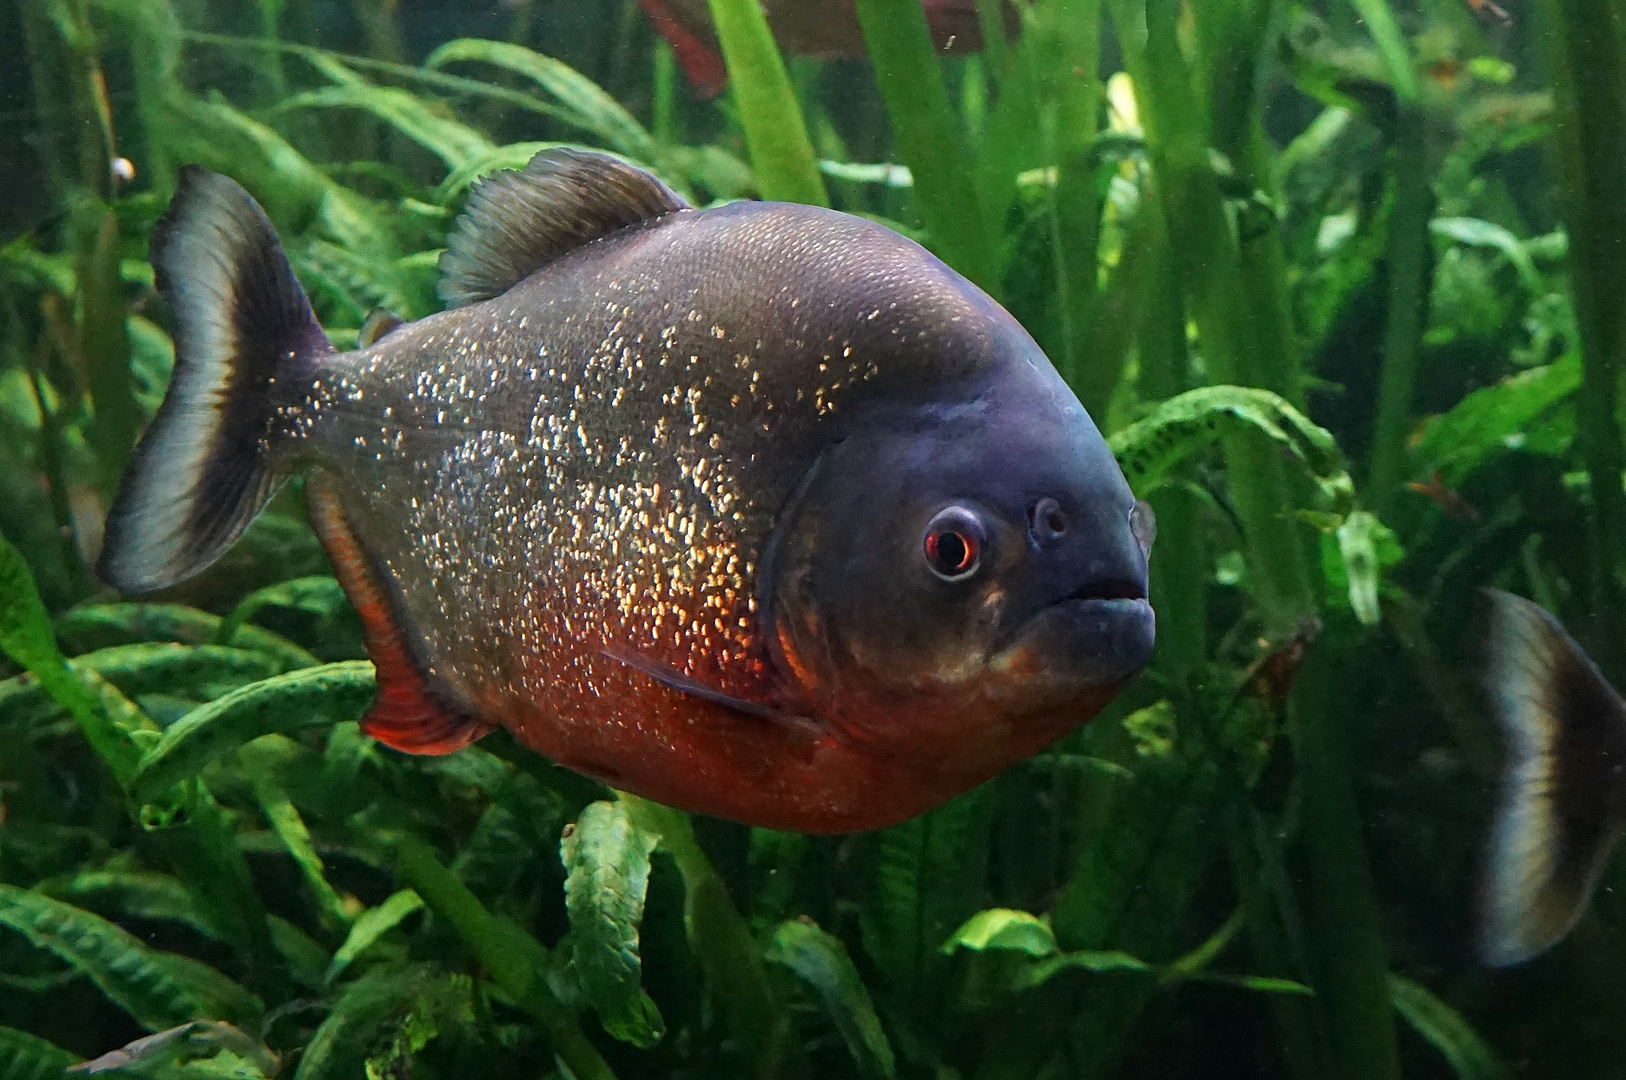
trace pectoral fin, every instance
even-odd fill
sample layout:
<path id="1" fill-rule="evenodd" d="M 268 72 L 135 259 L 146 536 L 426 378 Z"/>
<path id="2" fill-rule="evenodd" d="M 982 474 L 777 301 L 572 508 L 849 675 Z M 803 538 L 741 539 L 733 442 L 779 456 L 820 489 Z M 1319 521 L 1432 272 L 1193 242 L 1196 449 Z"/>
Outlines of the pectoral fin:
<path id="1" fill-rule="evenodd" d="M 824 728 L 817 721 L 766 705 L 740 699 L 690 678 L 659 662 L 629 650 L 607 648 L 601 650 L 601 654 L 641 672 L 661 683 L 687 695 L 705 700 L 751 717 L 770 721 L 810 735 L 823 734 Z"/>

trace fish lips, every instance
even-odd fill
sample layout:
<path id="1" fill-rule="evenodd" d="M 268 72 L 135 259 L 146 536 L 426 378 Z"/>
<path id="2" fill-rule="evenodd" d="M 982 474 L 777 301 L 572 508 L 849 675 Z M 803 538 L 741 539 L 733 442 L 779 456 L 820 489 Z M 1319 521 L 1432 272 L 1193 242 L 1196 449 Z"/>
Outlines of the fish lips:
<path id="1" fill-rule="evenodd" d="M 1149 662 L 1155 642 L 1155 614 L 1143 591 L 1131 585 L 1085 586 L 1039 609 L 1021 624 L 1012 642 L 993 656 L 991 666 L 999 672 L 1055 684 L 1058 689 L 1073 686 L 1096 688 L 1118 686 L 1137 675 Z"/>

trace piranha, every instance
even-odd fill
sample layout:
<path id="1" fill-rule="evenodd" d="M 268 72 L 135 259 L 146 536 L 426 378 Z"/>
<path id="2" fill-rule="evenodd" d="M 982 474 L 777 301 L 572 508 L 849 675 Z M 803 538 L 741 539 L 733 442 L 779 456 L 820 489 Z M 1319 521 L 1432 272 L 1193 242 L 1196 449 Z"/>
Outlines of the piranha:
<path id="1" fill-rule="evenodd" d="M 153 238 L 152 261 L 175 322 L 177 359 L 167 395 L 134 454 L 110 513 L 100 574 L 130 594 L 160 590 L 202 570 L 239 536 L 284 480 L 301 473 L 308 514 L 363 625 L 379 688 L 363 730 L 396 750 L 450 753 L 499 725 L 558 763 L 659 802 L 761 826 L 815 832 L 864 831 L 908 819 L 989 778 L 1092 718 L 1146 665 L 1155 634 L 1146 578 L 1154 527 L 1089 416 L 1029 335 L 1001 306 L 916 244 L 866 219 L 798 204 L 738 203 L 696 211 L 650 174 L 605 155 L 556 150 L 479 183 L 450 235 L 438 290 L 450 309 L 409 324 L 376 326 L 354 351 L 337 352 L 319 326 L 263 211 L 233 180 L 190 166 Z"/>
<path id="2" fill-rule="evenodd" d="M 1507 739 L 1506 761 L 1481 892 L 1479 951 L 1489 965 L 1503 967 L 1525 962 L 1563 939 L 1584 911 L 1626 823 L 1626 702 L 1554 617 L 1533 602 L 1504 592 L 1486 590 L 1489 607 L 1485 676 L 1490 707 Z"/>

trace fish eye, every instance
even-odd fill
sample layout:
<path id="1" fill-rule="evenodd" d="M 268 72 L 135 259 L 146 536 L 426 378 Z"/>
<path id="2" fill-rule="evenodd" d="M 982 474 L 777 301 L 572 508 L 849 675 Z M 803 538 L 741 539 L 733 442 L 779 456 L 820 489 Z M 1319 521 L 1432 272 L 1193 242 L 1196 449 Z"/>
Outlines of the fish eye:
<path id="1" fill-rule="evenodd" d="M 966 507 L 952 506 L 939 512 L 927 527 L 923 545 L 925 559 L 932 572 L 945 581 L 961 581 L 975 573 L 980 564 L 985 544 L 985 530 L 978 516 Z"/>
<path id="2" fill-rule="evenodd" d="M 1131 532 L 1142 550 L 1148 557 L 1156 536 L 1156 518 L 1150 504 L 1143 500 L 1137 500 L 1129 513 L 1129 521 Z"/>

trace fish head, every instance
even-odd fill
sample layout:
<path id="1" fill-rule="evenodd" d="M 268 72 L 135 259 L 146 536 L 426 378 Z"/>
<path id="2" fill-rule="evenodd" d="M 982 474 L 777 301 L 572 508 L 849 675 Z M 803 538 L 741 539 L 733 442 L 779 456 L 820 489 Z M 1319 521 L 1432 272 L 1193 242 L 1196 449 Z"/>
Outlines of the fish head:
<path id="1" fill-rule="evenodd" d="M 763 559 L 758 592 L 772 654 L 803 700 L 843 737 L 886 753 L 931 754 L 946 767 L 997 772 L 1094 716 L 1149 661 L 1155 631 L 1146 582 L 1153 527 L 1149 508 L 1136 500 L 1094 422 L 1046 362 L 1010 386 L 997 384 L 955 401 L 918 403 L 855 423 L 824 451 L 786 507 Z"/>

